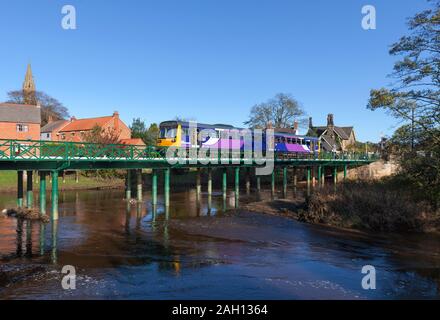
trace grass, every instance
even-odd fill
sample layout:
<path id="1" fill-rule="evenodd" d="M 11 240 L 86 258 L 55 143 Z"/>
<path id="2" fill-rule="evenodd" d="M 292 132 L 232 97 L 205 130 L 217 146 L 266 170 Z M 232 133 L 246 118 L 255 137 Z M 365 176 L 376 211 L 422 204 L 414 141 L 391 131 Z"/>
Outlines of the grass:
<path id="1" fill-rule="evenodd" d="M 75 178 L 75 174 L 66 174 L 65 179 L 60 176 L 59 183 L 59 188 L 62 190 L 70 190 L 93 189 L 120 188 L 124 186 L 124 180 L 119 178 L 105 179 L 100 179 L 93 177 L 87 177 L 80 175 L 79 178 L 79 182 L 77 183 Z M 17 173 L 14 171 L 0 171 L 0 191 L 4 192 L 13 191 L 17 191 Z M 39 187 L 38 180 L 34 173 L 33 189 L 37 191 Z M 50 178 L 47 176 L 47 189 L 50 190 L 51 186 Z"/>

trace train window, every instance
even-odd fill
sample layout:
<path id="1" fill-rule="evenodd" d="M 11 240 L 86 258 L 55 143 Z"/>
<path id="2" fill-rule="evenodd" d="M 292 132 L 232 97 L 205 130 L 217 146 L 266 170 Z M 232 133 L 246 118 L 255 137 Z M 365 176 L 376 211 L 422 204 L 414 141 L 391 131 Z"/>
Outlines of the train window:
<path id="1" fill-rule="evenodd" d="M 292 143 L 292 139 L 291 138 L 287 138 L 287 143 L 290 144 Z"/>
<path id="2" fill-rule="evenodd" d="M 177 128 L 170 128 L 163 127 L 160 131 L 160 138 L 175 138 L 177 133 Z"/>

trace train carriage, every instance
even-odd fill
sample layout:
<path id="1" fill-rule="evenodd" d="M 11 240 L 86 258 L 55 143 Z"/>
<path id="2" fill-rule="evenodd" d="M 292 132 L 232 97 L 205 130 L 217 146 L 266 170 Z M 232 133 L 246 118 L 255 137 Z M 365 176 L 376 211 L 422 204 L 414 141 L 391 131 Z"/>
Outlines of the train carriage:
<path id="1" fill-rule="evenodd" d="M 174 147 L 179 148 L 207 148 L 228 149 L 234 151 L 239 150 L 244 151 L 245 139 L 236 134 L 240 131 L 245 129 L 223 124 L 212 124 L 195 123 L 191 124 L 190 122 L 173 120 L 160 123 L 160 134 L 157 143 L 157 147 L 162 148 Z M 318 138 L 293 134 L 285 129 L 274 129 L 274 151 L 282 157 L 294 157 L 300 155 L 311 154 L 315 154 L 319 152 L 319 142 Z M 266 150 L 266 137 L 263 132 L 262 142 L 262 151 Z M 253 131 L 250 130 L 252 141 L 252 149 L 254 146 Z M 204 137 L 200 137 L 201 131 L 207 132 Z M 192 125 L 197 130 L 190 130 Z M 189 136 L 193 131 L 194 137 Z M 197 135 L 201 138 L 197 140 Z M 260 150 L 261 147 L 257 146 Z"/>

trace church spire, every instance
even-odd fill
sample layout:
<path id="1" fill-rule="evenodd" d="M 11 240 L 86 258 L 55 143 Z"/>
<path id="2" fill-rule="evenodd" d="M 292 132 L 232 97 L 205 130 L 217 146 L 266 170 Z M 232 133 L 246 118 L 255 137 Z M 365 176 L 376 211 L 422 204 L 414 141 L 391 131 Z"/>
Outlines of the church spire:
<path id="1" fill-rule="evenodd" d="M 35 85 L 32 73 L 31 65 L 29 64 L 28 64 L 24 82 L 23 85 L 23 99 L 25 104 L 30 104 L 34 105 L 36 104 Z"/>

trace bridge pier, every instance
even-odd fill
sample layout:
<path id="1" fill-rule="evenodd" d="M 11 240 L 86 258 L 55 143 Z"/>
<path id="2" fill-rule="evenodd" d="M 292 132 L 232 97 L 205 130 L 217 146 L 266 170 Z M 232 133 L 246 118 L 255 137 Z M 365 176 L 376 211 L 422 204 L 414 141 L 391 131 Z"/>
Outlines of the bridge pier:
<path id="1" fill-rule="evenodd" d="M 167 167 L 164 171 L 164 195 L 165 209 L 167 210 L 168 206 L 169 208 L 170 198 L 170 169 L 168 168 Z"/>
<path id="2" fill-rule="evenodd" d="M 226 200 L 227 196 L 227 168 L 223 168 L 222 175 L 222 190 L 223 200 Z"/>
<path id="3" fill-rule="evenodd" d="M 17 206 L 18 208 L 22 208 L 23 206 L 23 171 L 17 171 Z"/>
<path id="4" fill-rule="evenodd" d="M 40 176 L 40 181 L 39 185 L 40 187 L 39 200 L 40 216 L 42 216 L 46 215 L 46 173 L 45 171 L 41 171 L 39 172 Z"/>
<path id="5" fill-rule="evenodd" d="M 29 170 L 28 172 L 27 170 L 27 178 L 26 198 L 26 206 L 29 210 L 30 209 L 33 207 L 33 171 Z"/>
<path id="6" fill-rule="evenodd" d="M 275 171 L 276 173 L 275 168 L 274 168 L 271 174 L 271 194 L 272 200 L 275 196 Z"/>
<path id="7" fill-rule="evenodd" d="M 256 179 L 256 185 L 257 193 L 260 194 L 261 188 L 261 176 L 256 174 L 256 173 L 255 171 Z M 257 170 L 256 168 L 255 170 Z"/>
<path id="8" fill-rule="evenodd" d="M 238 208 L 239 204 L 239 183 L 240 173 L 240 169 L 239 167 L 235 167 L 234 169 L 235 173 L 235 208 Z"/>
<path id="9" fill-rule="evenodd" d="M 208 170 L 208 205 L 208 214 L 212 213 L 211 212 L 212 206 L 212 168 L 209 167 Z"/>
<path id="10" fill-rule="evenodd" d="M 318 186 L 319 188 L 322 184 L 322 166 L 318 166 Z"/>
<path id="11" fill-rule="evenodd" d="M 310 196 L 311 190 L 311 167 L 307 167 L 307 178 L 306 176 L 307 184 L 307 196 Z"/>
<path id="12" fill-rule="evenodd" d="M 347 167 L 348 167 L 346 163 L 344 166 L 344 174 L 343 179 L 345 183 L 347 176 Z"/>
<path id="13" fill-rule="evenodd" d="M 283 167 L 283 198 L 286 198 L 287 196 L 287 167 Z"/>
<path id="14" fill-rule="evenodd" d="M 58 175 L 59 175 L 58 171 L 52 171 L 52 190 L 51 197 L 52 195 L 51 202 L 52 200 L 51 216 L 51 220 L 53 221 L 57 221 L 59 217 L 58 206 L 59 191 L 58 188 Z"/>
<path id="15" fill-rule="evenodd" d="M 198 198 L 200 198 L 201 190 L 201 169 L 199 168 L 197 168 L 196 179 L 196 194 Z"/>
<path id="16" fill-rule="evenodd" d="M 297 177 L 298 179 L 297 173 L 297 169 L 295 166 L 294 170 L 293 179 L 294 195 L 295 196 L 296 196 L 297 190 Z"/>
<path id="17" fill-rule="evenodd" d="M 126 200 L 129 202 L 131 199 L 131 190 L 132 186 L 131 175 L 131 169 L 127 170 L 126 181 Z"/>
<path id="18" fill-rule="evenodd" d="M 246 182 L 246 192 L 248 196 L 250 193 L 250 169 L 248 168 L 246 168 L 246 172 L 245 176 Z"/>
<path id="19" fill-rule="evenodd" d="M 137 183 L 137 200 L 138 202 L 142 202 L 142 169 L 138 169 L 137 171 L 136 169 Z"/>
<path id="20" fill-rule="evenodd" d="M 157 173 L 156 169 L 153 169 L 152 172 L 151 180 L 152 188 L 152 198 L 151 196 L 153 208 L 157 205 Z"/>
<path id="21" fill-rule="evenodd" d="M 208 168 L 207 170 L 208 174 L 208 185 L 207 183 L 208 196 L 211 196 L 212 194 L 212 168 Z"/>
<path id="22" fill-rule="evenodd" d="M 316 184 L 316 169 L 314 165 L 311 169 L 312 181 L 312 188 L 315 188 Z"/>
<path id="23" fill-rule="evenodd" d="M 337 168 L 338 167 L 334 166 L 333 171 L 333 180 L 335 186 L 337 183 Z"/>

